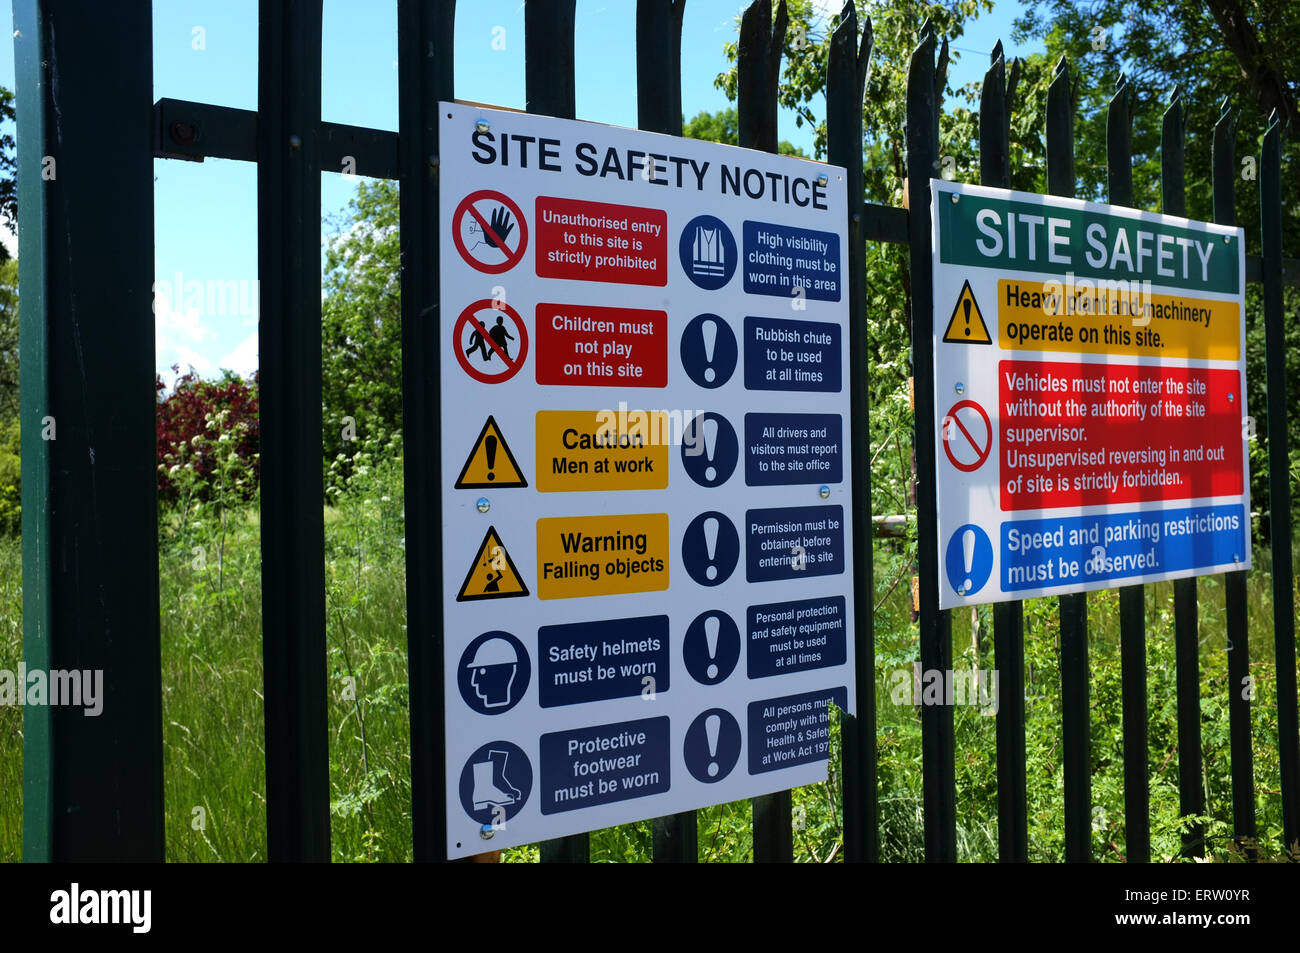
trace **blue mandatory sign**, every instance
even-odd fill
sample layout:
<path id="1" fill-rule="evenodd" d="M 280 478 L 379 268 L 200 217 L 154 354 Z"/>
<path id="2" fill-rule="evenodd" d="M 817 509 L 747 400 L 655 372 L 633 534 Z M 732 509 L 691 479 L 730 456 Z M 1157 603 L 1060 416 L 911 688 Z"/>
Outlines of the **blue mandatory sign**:
<path id="1" fill-rule="evenodd" d="M 726 482 L 735 471 L 739 457 L 739 442 L 734 429 L 726 418 L 716 413 L 708 412 L 694 417 L 684 431 L 681 444 L 681 457 L 683 466 L 687 473 L 696 483 L 706 487 L 716 487 Z"/>
<path id="2" fill-rule="evenodd" d="M 704 783 L 714 783 L 723 779 L 733 770 L 739 758 L 742 740 L 741 730 L 735 718 L 727 710 L 715 708 L 702 713 L 692 723 L 685 734 L 683 756 L 687 769 L 695 779 Z"/>
<path id="3" fill-rule="evenodd" d="M 737 264 L 737 247 L 734 236 L 722 220 L 710 215 L 700 215 L 691 220 L 683 230 L 679 243 L 679 254 L 683 270 L 691 281 L 703 290 L 716 290 L 726 285 L 734 275 Z"/>
<path id="4" fill-rule="evenodd" d="M 682 561 L 689 575 L 699 584 L 712 587 L 719 585 L 728 579 L 735 570 L 740 555 L 740 545 L 737 531 L 727 516 L 715 511 L 710 511 L 697 516 L 687 527 L 682 539 Z"/>
<path id="5" fill-rule="evenodd" d="M 528 653 L 522 642 L 510 633 L 499 631 L 492 631 L 483 634 L 471 641 L 462 654 L 457 673 L 457 684 L 464 701 L 473 710 L 481 714 L 493 715 L 504 713 L 514 707 L 527 691 L 531 677 L 531 665 Z"/>
<path id="6" fill-rule="evenodd" d="M 744 252 L 747 266 L 744 272 L 745 293 L 805 298 L 809 300 L 839 301 L 841 297 L 839 269 L 840 261 L 839 237 L 834 233 L 764 222 L 745 221 L 742 228 Z"/>
<path id="7" fill-rule="evenodd" d="M 840 327 L 836 324 L 746 316 L 743 323 L 744 347 L 744 385 L 747 390 L 821 392 L 835 393 L 841 390 L 841 373 L 842 355 Z"/>
<path id="8" fill-rule="evenodd" d="M 495 741 L 483 745 L 470 756 L 462 771 L 459 784 L 459 794 L 463 809 L 472 818 L 481 824 L 499 827 L 519 812 L 527 801 L 533 787 L 533 770 L 528 758 L 519 747 L 509 741 Z"/>
<path id="9" fill-rule="evenodd" d="M 973 524 L 966 524 L 955 531 L 948 543 L 945 555 L 945 567 L 949 584 L 958 595 L 969 596 L 979 592 L 988 581 L 993 565 L 993 549 L 990 539 L 984 530 Z"/>
<path id="10" fill-rule="evenodd" d="M 727 322 L 717 315 L 705 313 L 694 317 L 686 327 L 681 337 L 680 354 L 684 370 L 693 382 L 699 386 L 711 389 L 722 386 L 730 379 L 736 368 L 738 359 L 738 345 L 734 333 Z"/>
<path id="11" fill-rule="evenodd" d="M 735 668 L 740 656 L 740 635 L 737 625 L 729 615 L 719 610 L 711 610 L 698 615 L 687 629 L 683 641 L 683 659 L 688 672 L 697 682 L 706 685 L 718 684 L 728 678 Z"/>

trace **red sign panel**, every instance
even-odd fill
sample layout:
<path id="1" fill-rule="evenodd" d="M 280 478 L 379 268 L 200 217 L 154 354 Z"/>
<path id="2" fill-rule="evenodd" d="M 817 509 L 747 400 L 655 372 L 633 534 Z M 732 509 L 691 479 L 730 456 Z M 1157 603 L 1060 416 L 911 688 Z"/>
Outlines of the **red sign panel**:
<path id="1" fill-rule="evenodd" d="M 667 284 L 667 215 L 663 210 L 543 196 L 536 198 L 536 272 L 539 277 L 658 286 Z"/>
<path id="2" fill-rule="evenodd" d="M 537 305 L 535 326 L 537 339 L 536 378 L 538 383 L 547 385 L 664 387 L 667 383 L 668 334 L 666 311 L 543 303 Z"/>
<path id="3" fill-rule="evenodd" d="M 1110 364 L 1004 361 L 999 364 L 1001 507 L 1004 511 L 1233 496 L 1243 493 L 1241 376 L 1236 369 L 1206 369 Z"/>

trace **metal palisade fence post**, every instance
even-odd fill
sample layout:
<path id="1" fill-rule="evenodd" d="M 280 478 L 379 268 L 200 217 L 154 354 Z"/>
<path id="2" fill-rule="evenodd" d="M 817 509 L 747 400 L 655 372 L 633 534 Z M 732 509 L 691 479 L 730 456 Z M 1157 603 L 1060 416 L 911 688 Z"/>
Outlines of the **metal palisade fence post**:
<path id="1" fill-rule="evenodd" d="M 850 357 L 852 398 L 853 498 L 860 510 L 871 501 L 870 459 L 870 397 L 868 385 L 869 347 L 867 336 L 864 219 L 861 145 L 863 130 L 863 97 L 870 66 L 873 37 L 870 19 L 863 24 L 860 37 L 855 7 L 847 1 L 832 39 L 827 77 L 827 137 L 829 162 L 846 167 L 849 199 L 848 248 L 849 261 Z M 856 614 L 855 656 L 858 691 L 857 717 L 844 713 L 842 726 L 844 827 L 845 860 L 855 863 L 878 860 L 874 635 L 872 611 Z M 856 605 L 869 607 L 874 604 L 872 545 L 873 524 L 864 518 L 854 522 L 855 577 L 853 587 Z"/>

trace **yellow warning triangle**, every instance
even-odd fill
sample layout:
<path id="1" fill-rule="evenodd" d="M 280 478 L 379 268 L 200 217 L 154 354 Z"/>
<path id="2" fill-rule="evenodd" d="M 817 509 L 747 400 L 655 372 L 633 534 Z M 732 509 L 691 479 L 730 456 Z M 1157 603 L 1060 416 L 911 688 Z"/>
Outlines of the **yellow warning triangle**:
<path id="1" fill-rule="evenodd" d="M 948 343 L 981 344 L 992 344 L 993 342 L 968 281 L 965 281 L 944 335 L 942 341 Z"/>
<path id="2" fill-rule="evenodd" d="M 527 482 L 494 417 L 489 416 L 475 442 L 455 484 L 455 488 L 495 488 L 528 487 Z"/>
<path id="3" fill-rule="evenodd" d="M 490 525 L 457 596 L 457 602 L 528 596 L 529 591 L 493 526 Z"/>

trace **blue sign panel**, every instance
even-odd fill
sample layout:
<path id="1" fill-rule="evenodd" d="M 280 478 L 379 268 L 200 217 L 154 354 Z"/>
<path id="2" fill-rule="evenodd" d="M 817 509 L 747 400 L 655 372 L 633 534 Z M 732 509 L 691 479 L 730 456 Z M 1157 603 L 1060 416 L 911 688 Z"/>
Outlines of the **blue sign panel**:
<path id="1" fill-rule="evenodd" d="M 648 685 L 655 693 L 669 689 L 669 618 L 665 615 L 543 626 L 538 629 L 539 705 L 546 708 L 641 695 Z"/>
<path id="2" fill-rule="evenodd" d="M 745 414 L 745 483 L 750 486 L 789 485 L 842 482 L 842 417 L 837 414 L 754 414 Z"/>
<path id="3" fill-rule="evenodd" d="M 670 762 L 669 717 L 661 717 L 583 728 L 540 735 L 540 812 L 547 815 L 666 792 L 670 787 Z"/>
<path id="4" fill-rule="evenodd" d="M 744 321 L 745 388 L 749 390 L 764 390 L 818 392 L 839 392 L 841 388 L 841 335 L 839 325 L 814 322 L 747 316 Z"/>
<path id="5" fill-rule="evenodd" d="M 1231 504 L 1142 512 L 1110 513 L 1002 522 L 1001 528 L 1002 582 L 1006 591 L 1081 584 L 1245 562 L 1248 521 L 1243 505 Z"/>
<path id="6" fill-rule="evenodd" d="M 829 703 L 833 702 L 840 708 L 846 707 L 847 691 L 843 686 L 831 689 L 753 702 L 748 705 L 748 749 L 749 773 L 753 775 L 829 758 L 830 722 Z"/>
<path id="7" fill-rule="evenodd" d="M 828 232 L 747 220 L 743 224 L 744 289 L 746 293 L 825 301 L 839 301 L 841 294 L 839 235 Z"/>
<path id="8" fill-rule="evenodd" d="M 844 572 L 844 548 L 843 507 L 836 505 L 761 509 L 749 510 L 746 514 L 746 580 L 754 582 L 838 574 Z"/>
<path id="9" fill-rule="evenodd" d="M 842 595 L 808 600 L 752 606 L 747 609 L 747 675 L 751 679 L 773 676 L 843 664 L 846 659 L 846 600 Z"/>

